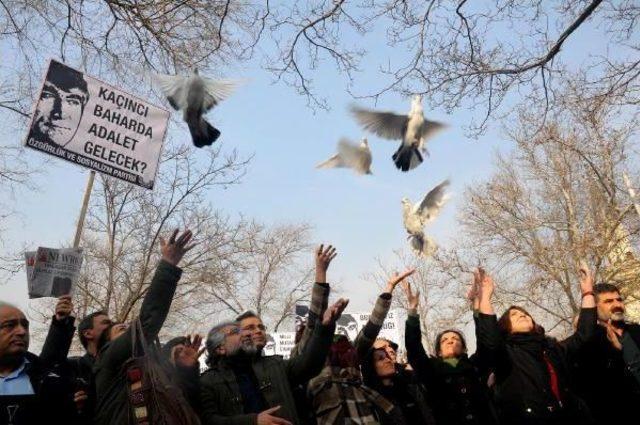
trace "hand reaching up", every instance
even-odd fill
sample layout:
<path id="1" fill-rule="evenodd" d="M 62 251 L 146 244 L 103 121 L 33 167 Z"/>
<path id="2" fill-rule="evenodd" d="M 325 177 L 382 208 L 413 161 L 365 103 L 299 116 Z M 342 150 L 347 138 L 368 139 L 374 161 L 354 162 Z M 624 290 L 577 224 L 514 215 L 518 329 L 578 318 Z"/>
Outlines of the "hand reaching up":
<path id="1" fill-rule="evenodd" d="M 179 229 L 175 229 L 168 241 L 161 237 L 160 238 L 161 251 L 163 260 L 176 267 L 186 253 L 196 245 L 193 243 L 189 244 L 193 236 L 192 232 L 190 230 L 186 230 L 178 237 Z"/>
<path id="2" fill-rule="evenodd" d="M 330 264 L 332 260 L 336 257 L 337 253 L 335 248 L 331 244 L 325 248 L 322 244 L 316 249 L 315 255 L 316 271 L 316 282 L 326 283 L 326 274 Z"/>
<path id="3" fill-rule="evenodd" d="M 61 321 L 65 319 L 70 316 L 73 309 L 72 299 L 70 295 L 65 295 L 58 298 L 58 301 L 56 305 L 55 312 L 55 317 L 57 321 Z"/>
<path id="4" fill-rule="evenodd" d="M 416 269 L 412 268 L 407 270 L 400 274 L 396 272 L 390 277 L 387 283 L 385 291 L 387 293 L 393 293 L 394 290 L 398 283 L 402 282 L 404 280 L 408 277 L 415 273 Z"/>
<path id="5" fill-rule="evenodd" d="M 417 289 L 415 293 L 412 292 L 411 285 L 407 280 L 401 283 L 407 299 L 407 307 L 409 311 L 416 312 L 419 305 L 419 297 L 420 293 Z"/>
<path id="6" fill-rule="evenodd" d="M 187 340 L 184 346 L 178 346 L 174 348 L 173 356 L 176 366 L 181 366 L 187 368 L 196 367 L 199 363 L 199 359 L 207 347 L 201 347 L 202 337 L 197 334 L 192 337 L 187 335 Z"/>
<path id="7" fill-rule="evenodd" d="M 338 320 L 342 313 L 345 309 L 350 300 L 341 298 L 328 308 L 325 312 L 321 323 L 325 326 L 333 325 Z"/>

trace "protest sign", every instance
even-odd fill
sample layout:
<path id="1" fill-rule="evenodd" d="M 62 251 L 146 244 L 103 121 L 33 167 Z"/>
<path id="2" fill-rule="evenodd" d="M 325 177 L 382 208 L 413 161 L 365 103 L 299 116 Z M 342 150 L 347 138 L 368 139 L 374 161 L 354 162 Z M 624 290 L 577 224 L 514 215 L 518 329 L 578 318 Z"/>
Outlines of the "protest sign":
<path id="1" fill-rule="evenodd" d="M 169 112 L 99 80 L 51 59 L 45 76 L 39 97 L 33 108 L 32 121 L 24 143 L 28 147 L 148 189 L 153 187 L 169 118 Z"/>
<path id="2" fill-rule="evenodd" d="M 404 341 L 404 333 L 406 317 L 406 311 L 402 309 L 393 309 L 388 312 L 379 335 L 380 338 L 385 338 L 399 345 L 398 356 L 403 360 L 405 356 Z M 354 342 L 357 335 L 364 327 L 368 321 L 370 316 L 370 312 L 355 312 L 345 311 L 338 320 L 336 324 L 336 334 L 342 334 L 347 336 L 351 342 Z M 295 312 L 295 317 L 296 329 L 306 320 L 304 316 L 308 313 L 308 307 L 303 305 L 296 305 Z"/>
<path id="3" fill-rule="evenodd" d="M 278 355 L 288 359 L 295 344 L 295 332 L 280 332 L 276 333 L 271 333 L 267 335 L 267 342 L 263 350 L 264 355 Z"/>
<path id="4" fill-rule="evenodd" d="M 78 277 L 82 263 L 82 249 L 76 248 L 55 249 L 39 247 L 37 251 L 33 252 L 25 252 L 25 256 L 27 275 L 27 279 L 29 298 L 54 297 L 71 294 Z"/>

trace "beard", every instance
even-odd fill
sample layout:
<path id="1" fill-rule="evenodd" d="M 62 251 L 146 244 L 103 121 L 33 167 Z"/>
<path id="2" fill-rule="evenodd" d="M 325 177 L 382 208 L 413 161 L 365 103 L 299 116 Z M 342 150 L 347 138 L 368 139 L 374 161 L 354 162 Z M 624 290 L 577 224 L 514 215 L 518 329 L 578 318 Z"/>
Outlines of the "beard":
<path id="1" fill-rule="evenodd" d="M 243 341 L 240 347 L 240 350 L 244 353 L 250 356 L 253 356 L 257 354 L 259 350 L 253 342 L 253 341 L 249 340 L 247 341 Z"/>
<path id="2" fill-rule="evenodd" d="M 617 311 L 612 311 L 610 315 L 610 318 L 612 322 L 623 322 L 625 319 L 625 312 L 621 310 L 615 310 Z"/>

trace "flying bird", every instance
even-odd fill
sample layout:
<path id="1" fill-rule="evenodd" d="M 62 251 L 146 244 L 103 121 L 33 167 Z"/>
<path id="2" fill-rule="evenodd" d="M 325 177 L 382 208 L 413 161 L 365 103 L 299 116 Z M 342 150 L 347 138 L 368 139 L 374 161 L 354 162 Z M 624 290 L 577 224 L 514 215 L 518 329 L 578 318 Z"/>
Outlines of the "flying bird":
<path id="1" fill-rule="evenodd" d="M 362 139 L 359 145 L 351 142 L 349 139 L 341 138 L 338 144 L 338 153 L 327 160 L 317 165 L 316 168 L 350 168 L 360 175 L 367 174 L 372 174 L 370 168 L 372 161 L 372 155 L 366 138 Z"/>
<path id="2" fill-rule="evenodd" d="M 424 256 L 429 256 L 435 252 L 436 246 L 435 242 L 424 233 L 424 227 L 436 218 L 445 204 L 449 200 L 449 195 L 446 191 L 450 183 L 449 180 L 445 180 L 429 192 L 420 203 L 414 204 L 407 198 L 402 198 L 403 216 L 404 227 L 409 235 L 410 246 L 416 254 Z"/>
<path id="3" fill-rule="evenodd" d="M 397 168 L 405 172 L 413 169 L 423 162 L 422 152 L 428 154 L 425 145 L 426 141 L 447 126 L 442 123 L 425 119 L 422 104 L 422 96 L 417 95 L 412 98 L 411 109 L 407 115 L 400 115 L 393 112 L 381 112 L 353 106 L 351 111 L 360 125 L 366 130 L 374 133 L 383 138 L 391 140 L 402 140 L 402 144 L 392 157 Z"/>
<path id="4" fill-rule="evenodd" d="M 238 81 L 230 80 L 214 80 L 202 77 L 198 73 L 197 67 L 190 76 L 175 76 L 159 74 L 155 76 L 159 86 L 169 102 L 174 109 L 183 111 L 183 119 L 188 125 L 194 145 L 199 148 L 210 145 L 218 139 L 221 132 L 204 119 L 203 115 L 213 108 L 221 101 L 229 97 L 238 85 Z"/>

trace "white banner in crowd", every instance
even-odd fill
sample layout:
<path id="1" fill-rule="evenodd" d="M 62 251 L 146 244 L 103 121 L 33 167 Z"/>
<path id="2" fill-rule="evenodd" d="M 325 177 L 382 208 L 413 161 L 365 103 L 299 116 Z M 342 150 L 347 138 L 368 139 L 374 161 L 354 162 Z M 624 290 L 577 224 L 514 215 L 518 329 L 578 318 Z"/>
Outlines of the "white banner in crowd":
<path id="1" fill-rule="evenodd" d="M 82 262 L 82 248 L 76 248 L 55 249 L 39 247 L 37 251 L 25 252 L 26 267 L 29 298 L 52 297 L 58 297 L 64 295 L 71 294 L 78 278 Z"/>
<path id="2" fill-rule="evenodd" d="M 50 60 L 38 100 L 34 105 L 31 124 L 25 142 L 28 147 L 145 188 L 152 189 L 154 183 L 170 113 L 123 91 L 54 60 Z"/>
<path id="3" fill-rule="evenodd" d="M 402 309 L 391 309 L 387 315 L 379 335 L 380 338 L 385 338 L 399 345 L 398 354 L 401 359 L 405 358 L 404 342 L 406 311 Z M 353 342 L 360 331 L 366 324 L 370 316 L 370 312 L 353 312 L 345 311 L 336 324 L 336 333 L 348 336 L 349 340 Z M 302 321 L 306 321 L 306 316 L 308 312 L 308 306 L 304 305 L 297 305 L 295 313 L 296 329 Z M 280 351 L 275 353 L 283 355 Z M 275 338 L 277 350 L 277 338 Z M 292 344 L 287 355 L 293 346 Z M 295 336 L 294 332 L 290 334 Z M 271 334 L 275 336 L 280 334 Z"/>

